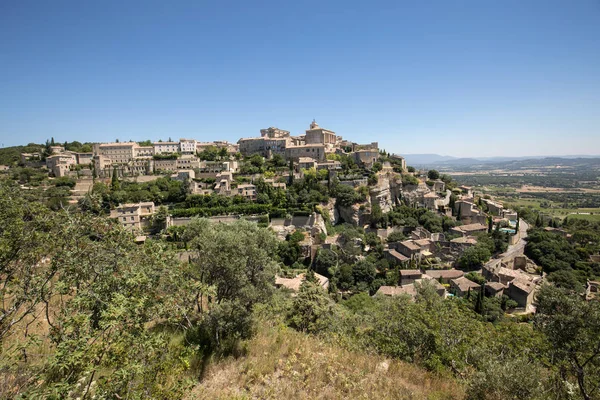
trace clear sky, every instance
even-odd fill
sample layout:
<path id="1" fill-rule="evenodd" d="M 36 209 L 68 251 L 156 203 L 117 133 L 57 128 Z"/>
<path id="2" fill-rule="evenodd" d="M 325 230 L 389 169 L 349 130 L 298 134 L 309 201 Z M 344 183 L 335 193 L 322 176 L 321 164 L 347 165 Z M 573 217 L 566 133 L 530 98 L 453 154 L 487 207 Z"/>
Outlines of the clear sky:
<path id="1" fill-rule="evenodd" d="M 397 153 L 434 153 L 458 156 L 600 154 L 600 0 L 408 1 L 200 1 L 58 1 L 0 0 L 0 145 L 6 146 L 44 141 L 52 136 L 58 141 L 98 141 L 194 138 L 202 141 L 258 136 L 259 129 L 274 125 L 300 135 L 314 117 L 320 125 L 357 142 L 380 141 L 380 146 Z"/>

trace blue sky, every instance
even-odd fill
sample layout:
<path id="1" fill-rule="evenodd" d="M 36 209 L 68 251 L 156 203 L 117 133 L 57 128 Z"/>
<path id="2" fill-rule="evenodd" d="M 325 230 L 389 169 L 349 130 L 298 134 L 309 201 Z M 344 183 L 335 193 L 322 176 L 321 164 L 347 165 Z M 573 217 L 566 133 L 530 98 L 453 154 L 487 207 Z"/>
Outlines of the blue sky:
<path id="1" fill-rule="evenodd" d="M 600 154 L 600 0 L 414 1 L 172 1 L 52 1 L 0 0 L 0 145 L 6 146 L 44 141 L 52 136 L 58 141 L 107 141 L 191 137 L 199 140 L 236 139 L 259 135 L 259 129 L 274 125 L 300 135 L 313 120 L 353 141 L 363 142 L 379 141 L 382 148 L 399 153 L 434 153 L 461 156 L 580 154 Z"/>

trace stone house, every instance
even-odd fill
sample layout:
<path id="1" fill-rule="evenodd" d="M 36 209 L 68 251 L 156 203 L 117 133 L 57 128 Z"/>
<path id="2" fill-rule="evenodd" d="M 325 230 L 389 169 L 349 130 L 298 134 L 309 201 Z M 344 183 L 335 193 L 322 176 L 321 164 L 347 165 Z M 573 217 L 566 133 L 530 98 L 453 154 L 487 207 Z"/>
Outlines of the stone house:
<path id="1" fill-rule="evenodd" d="M 438 180 L 433 181 L 433 184 L 431 188 L 434 192 L 440 193 L 445 191 L 445 183 L 441 180 L 438 179 Z"/>
<path id="2" fill-rule="evenodd" d="M 436 292 L 440 297 L 445 298 L 447 294 L 446 289 L 438 282 L 434 280 L 426 279 L 421 279 L 410 284 L 399 286 L 381 286 L 376 293 L 376 295 L 381 295 L 393 297 L 403 295 L 408 295 L 414 301 L 418 292 L 417 291 L 417 285 L 425 282 L 429 282 L 434 288 Z"/>
<path id="3" fill-rule="evenodd" d="M 388 249 L 384 251 L 384 256 L 392 265 L 396 265 L 404 263 L 410 260 L 411 259 L 403 255 L 397 251 L 393 249 Z"/>
<path id="4" fill-rule="evenodd" d="M 378 149 L 369 149 L 367 150 L 361 150 L 355 151 L 352 155 L 356 163 L 360 165 L 363 164 L 368 167 L 370 167 L 377 161 L 379 157 L 379 153 Z"/>
<path id="5" fill-rule="evenodd" d="M 461 219 L 470 218 L 480 214 L 481 212 L 472 201 L 464 200 L 459 200 L 455 202 L 455 212 L 459 215 Z"/>
<path id="6" fill-rule="evenodd" d="M 596 298 L 600 296 L 600 281 L 587 281 L 586 290 L 586 300 L 590 300 Z"/>
<path id="7" fill-rule="evenodd" d="M 457 234 L 464 236 L 471 235 L 478 232 L 487 232 L 488 228 L 486 225 L 479 223 L 472 223 L 474 224 L 463 225 L 454 227 L 450 229 L 450 233 Z"/>
<path id="8" fill-rule="evenodd" d="M 485 293 L 486 296 L 493 297 L 502 297 L 503 294 L 506 287 L 502 284 L 498 282 L 487 282 L 484 287 Z"/>
<path id="9" fill-rule="evenodd" d="M 395 247 L 398 252 L 405 256 L 410 258 L 419 254 L 421 250 L 420 246 L 415 243 L 414 240 L 405 240 L 407 241 L 393 243 L 389 245 Z"/>
<path id="10" fill-rule="evenodd" d="M 298 161 L 296 165 L 297 172 L 301 172 L 303 170 L 308 170 L 312 168 L 316 168 L 317 164 L 317 162 L 314 158 L 308 157 L 299 157 Z"/>
<path id="11" fill-rule="evenodd" d="M 464 277 L 454 279 L 450 280 L 450 292 L 457 296 L 462 297 L 466 295 L 470 292 L 477 292 L 481 289 L 481 285 L 468 279 Z"/>
<path id="12" fill-rule="evenodd" d="M 491 214 L 499 216 L 502 215 L 504 209 L 503 205 L 490 199 L 482 199 L 482 202 L 487 205 L 488 210 Z"/>
<path id="13" fill-rule="evenodd" d="M 235 194 L 243 197 L 251 201 L 255 201 L 257 196 L 256 186 L 252 184 L 240 184 L 235 190 Z"/>
<path id="14" fill-rule="evenodd" d="M 150 217 L 155 213 L 155 206 L 153 202 L 143 202 L 139 203 L 131 203 L 119 205 L 116 209 L 111 211 L 111 218 L 115 218 L 119 223 L 127 229 L 133 231 L 140 231 L 150 226 Z"/>
<path id="15" fill-rule="evenodd" d="M 411 284 L 421 279 L 423 275 L 421 271 L 420 270 L 410 269 L 404 269 L 399 271 L 400 275 L 401 283 L 402 286 L 409 284 Z"/>
<path id="16" fill-rule="evenodd" d="M 76 165 L 76 157 L 74 153 L 68 152 L 63 152 L 65 153 L 60 153 L 49 156 L 46 159 L 46 166 L 52 173 L 56 177 L 61 177 L 66 176 L 72 166 Z"/>
<path id="17" fill-rule="evenodd" d="M 524 281 L 519 279 L 515 279 L 509 283 L 507 291 L 507 295 L 513 300 L 517 302 L 519 306 L 528 309 L 532 304 L 534 300 L 534 295 L 536 286 L 533 282 L 529 281 Z"/>
<path id="18" fill-rule="evenodd" d="M 325 146 L 321 144 L 304 144 L 306 145 L 291 146 L 287 147 L 285 151 L 285 156 L 286 160 L 293 160 L 297 162 L 301 157 L 307 157 L 312 158 L 318 161 L 325 161 Z"/>
<path id="19" fill-rule="evenodd" d="M 426 275 L 430 276 L 431 278 L 437 280 L 442 282 L 440 283 L 448 284 L 451 280 L 463 277 L 464 276 L 464 272 L 460 270 L 454 269 L 449 269 L 447 270 L 426 270 Z"/>

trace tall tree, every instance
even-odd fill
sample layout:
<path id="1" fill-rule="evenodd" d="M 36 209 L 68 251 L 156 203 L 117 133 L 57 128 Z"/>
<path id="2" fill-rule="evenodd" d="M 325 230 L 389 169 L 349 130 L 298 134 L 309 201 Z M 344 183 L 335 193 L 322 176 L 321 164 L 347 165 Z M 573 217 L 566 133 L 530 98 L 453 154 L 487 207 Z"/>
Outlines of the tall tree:
<path id="1" fill-rule="evenodd" d="M 118 170 L 116 166 L 113 169 L 113 171 L 111 181 L 111 189 L 114 191 L 120 190 L 120 183 L 118 177 Z"/>
<path id="2" fill-rule="evenodd" d="M 581 397 L 585 400 L 597 399 L 600 389 L 600 301 L 586 301 L 580 296 L 566 290 L 546 285 L 540 291 L 537 297 L 538 304 L 535 322 L 535 327 L 544 333 L 550 342 L 550 357 L 560 378 L 558 382 L 563 383 L 571 377 L 575 378 Z"/>

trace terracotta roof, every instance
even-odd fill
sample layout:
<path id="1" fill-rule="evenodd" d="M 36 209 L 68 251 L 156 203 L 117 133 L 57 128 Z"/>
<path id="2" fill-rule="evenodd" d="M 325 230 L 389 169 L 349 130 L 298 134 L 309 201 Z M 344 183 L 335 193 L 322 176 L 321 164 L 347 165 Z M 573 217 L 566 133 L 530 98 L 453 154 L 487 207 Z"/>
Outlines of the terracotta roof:
<path id="1" fill-rule="evenodd" d="M 497 272 L 498 275 L 501 275 L 507 277 L 511 277 L 514 279 L 518 279 L 524 281 L 532 281 L 533 279 L 532 277 L 525 273 L 520 270 L 514 270 L 504 267 L 500 267 Z"/>
<path id="2" fill-rule="evenodd" d="M 411 250 L 420 250 L 420 247 L 416 244 L 415 244 L 413 240 L 407 240 L 399 243 Z"/>
<path id="3" fill-rule="evenodd" d="M 404 269 L 399 271 L 401 276 L 407 276 L 405 277 L 412 276 L 422 276 L 422 272 L 420 270 L 410 269 Z"/>
<path id="4" fill-rule="evenodd" d="M 505 287 L 502 283 L 496 282 L 488 282 L 484 285 L 494 290 L 495 291 L 499 291 L 503 289 L 505 289 Z"/>
<path id="5" fill-rule="evenodd" d="M 413 284 L 401 286 L 382 286 L 378 289 L 377 293 L 389 296 L 398 296 L 403 294 L 407 294 L 413 297 L 416 295 L 416 290 Z"/>
<path id="6" fill-rule="evenodd" d="M 455 227 L 455 229 L 460 230 L 464 232 L 470 232 L 474 231 L 487 230 L 487 226 L 484 225 L 479 223 L 473 223 L 475 224 L 471 224 L 459 226 Z"/>
<path id="7" fill-rule="evenodd" d="M 450 269 L 448 270 L 427 270 L 426 273 L 428 275 L 435 279 L 441 278 L 444 279 L 455 279 L 464 276 L 464 272 L 456 269 Z"/>
<path id="8" fill-rule="evenodd" d="M 433 242 L 429 239 L 417 239 L 419 240 L 414 240 L 414 244 L 415 243 L 420 246 L 428 246 L 432 244 Z"/>
<path id="9" fill-rule="evenodd" d="M 478 289 L 482 286 L 464 277 L 458 277 L 460 278 L 452 279 L 451 281 L 454 285 L 458 287 L 462 292 L 466 292 L 470 289 Z"/>
<path id="10" fill-rule="evenodd" d="M 388 252 L 389 254 L 400 261 L 407 261 L 410 259 L 393 249 L 389 249 Z"/>
<path id="11" fill-rule="evenodd" d="M 510 285 L 515 287 L 524 292 L 528 293 L 528 294 L 532 292 L 535 288 L 536 285 L 533 283 L 528 281 L 524 281 L 519 279 L 516 279 L 512 281 L 511 280 Z"/>
<path id="12" fill-rule="evenodd" d="M 473 245 L 478 243 L 476 238 L 469 236 L 465 237 L 461 237 L 457 238 L 451 240 L 451 242 L 456 243 L 469 244 L 473 244 Z"/>

